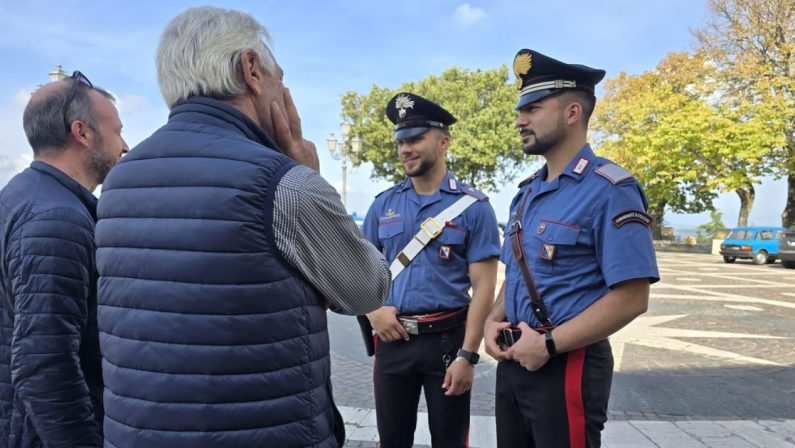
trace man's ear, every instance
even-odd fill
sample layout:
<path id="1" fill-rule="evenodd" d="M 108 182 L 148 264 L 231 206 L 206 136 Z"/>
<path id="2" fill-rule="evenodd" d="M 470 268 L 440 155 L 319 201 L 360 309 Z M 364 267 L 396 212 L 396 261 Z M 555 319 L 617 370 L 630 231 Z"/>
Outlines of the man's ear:
<path id="1" fill-rule="evenodd" d="M 76 120 L 71 122 L 70 129 L 70 137 L 74 139 L 79 146 L 87 148 L 91 146 L 90 142 L 96 133 L 86 123 Z"/>
<path id="2" fill-rule="evenodd" d="M 450 136 L 449 135 L 445 133 L 440 131 L 441 135 L 439 139 L 439 149 L 445 151 L 447 150 L 451 142 Z"/>
<path id="3" fill-rule="evenodd" d="M 576 123 L 581 120 L 583 113 L 583 108 L 582 104 L 578 101 L 573 101 L 566 107 L 566 111 L 565 115 L 567 124 L 572 125 Z"/>
<path id="4" fill-rule="evenodd" d="M 240 56 L 241 75 L 244 82 L 251 91 L 257 96 L 261 94 L 261 85 L 262 79 L 265 75 L 262 70 L 256 53 L 250 50 L 244 50 Z"/>

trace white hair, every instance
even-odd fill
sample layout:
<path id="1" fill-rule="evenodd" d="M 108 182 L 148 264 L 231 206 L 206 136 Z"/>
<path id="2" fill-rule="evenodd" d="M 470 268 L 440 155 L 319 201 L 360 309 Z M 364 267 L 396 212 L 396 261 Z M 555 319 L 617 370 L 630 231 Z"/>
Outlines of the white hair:
<path id="1" fill-rule="evenodd" d="M 246 86 L 240 75 L 240 56 L 245 49 L 255 52 L 264 71 L 272 76 L 275 70 L 275 62 L 271 52 L 265 42 L 271 43 L 269 31 L 250 15 L 239 11 L 206 6 L 187 9 L 169 22 L 162 34 L 157 52 L 156 61 L 160 90 L 169 108 L 193 96 L 201 95 L 226 100 L 237 98 L 245 92 Z"/>

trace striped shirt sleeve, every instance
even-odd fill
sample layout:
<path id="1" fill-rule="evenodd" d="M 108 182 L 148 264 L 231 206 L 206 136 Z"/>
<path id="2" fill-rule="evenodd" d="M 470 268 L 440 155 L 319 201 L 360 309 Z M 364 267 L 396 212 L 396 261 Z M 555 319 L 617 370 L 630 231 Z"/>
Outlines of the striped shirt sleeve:
<path id="1" fill-rule="evenodd" d="M 337 191 L 316 172 L 301 164 L 287 171 L 276 187 L 274 204 L 274 234 L 277 247 L 285 260 L 302 273 L 307 280 L 324 295 L 330 308 L 337 313 L 351 315 L 360 315 L 368 313 L 382 306 L 389 293 L 391 282 L 389 267 L 381 253 L 368 242 L 344 208 Z"/>

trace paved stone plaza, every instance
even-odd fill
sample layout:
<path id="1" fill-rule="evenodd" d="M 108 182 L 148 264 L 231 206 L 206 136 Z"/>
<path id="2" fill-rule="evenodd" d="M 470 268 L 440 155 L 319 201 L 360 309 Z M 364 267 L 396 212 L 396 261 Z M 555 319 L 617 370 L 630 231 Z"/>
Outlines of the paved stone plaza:
<path id="1" fill-rule="evenodd" d="M 795 270 L 785 269 L 779 263 L 759 266 L 741 261 L 726 265 L 718 255 L 657 253 L 662 280 L 653 286 L 649 312 L 611 338 L 616 362 L 608 424 L 604 434 L 604 447 L 795 447 L 795 283 Z M 345 418 L 349 442 L 347 447 L 377 447 L 371 377 L 372 362 L 365 356 L 355 319 L 329 313 L 332 343 L 332 375 L 336 400 Z M 481 349 L 482 362 L 477 368 L 473 391 L 470 442 L 473 447 L 494 447 L 494 388 L 496 363 Z M 422 399 L 415 442 L 420 446 L 430 445 L 424 403 Z"/>

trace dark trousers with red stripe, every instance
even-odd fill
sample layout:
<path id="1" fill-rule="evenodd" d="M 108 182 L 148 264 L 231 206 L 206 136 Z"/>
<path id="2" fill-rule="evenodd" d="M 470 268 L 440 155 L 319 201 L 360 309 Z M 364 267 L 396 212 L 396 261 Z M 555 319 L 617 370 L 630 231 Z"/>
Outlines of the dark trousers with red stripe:
<path id="1" fill-rule="evenodd" d="M 449 346 L 441 340 L 446 337 L 450 344 L 447 354 L 453 360 L 464 339 L 465 326 L 461 325 L 448 331 L 411 336 L 409 341 L 377 342 L 374 372 L 374 389 L 378 430 L 381 448 L 409 448 L 413 446 L 420 392 L 424 390 L 428 411 L 428 419 L 433 448 L 442 447 L 460 448 L 468 445 L 469 414 L 470 408 L 470 392 L 457 396 L 445 397 L 442 387 L 446 371 L 441 346 Z"/>
<path id="2" fill-rule="evenodd" d="M 609 342 L 604 340 L 585 348 L 558 355 L 536 372 L 529 372 L 518 363 L 511 361 L 500 362 L 497 369 L 496 402 L 497 446 L 504 448 L 532 447 L 537 448 L 595 448 L 601 445 L 601 432 L 607 419 L 607 409 L 612 379 L 613 358 Z"/>

